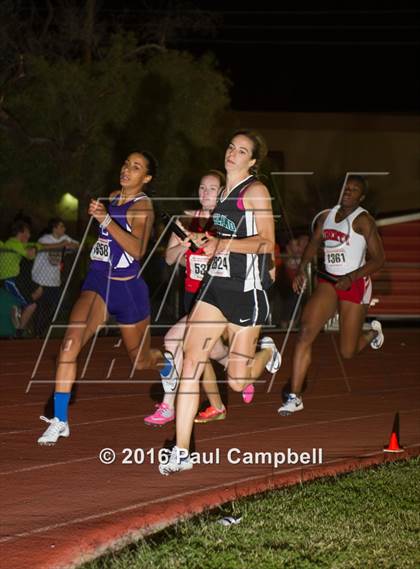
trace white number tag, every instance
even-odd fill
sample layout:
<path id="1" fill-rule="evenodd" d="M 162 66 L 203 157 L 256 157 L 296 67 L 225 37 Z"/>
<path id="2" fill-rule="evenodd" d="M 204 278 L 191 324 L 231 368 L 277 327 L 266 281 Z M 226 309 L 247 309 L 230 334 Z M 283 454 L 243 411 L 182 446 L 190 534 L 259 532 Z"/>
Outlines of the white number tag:
<path id="1" fill-rule="evenodd" d="M 344 266 L 346 262 L 346 258 L 344 250 L 336 250 L 332 252 L 327 252 L 326 255 L 327 259 L 326 260 L 328 265 L 332 267 L 340 267 Z"/>
<path id="2" fill-rule="evenodd" d="M 190 264 L 190 273 L 193 280 L 201 281 L 206 273 L 207 268 L 208 258 L 202 255 L 191 255 L 189 260 Z"/>
<path id="3" fill-rule="evenodd" d="M 109 262 L 110 258 L 110 252 L 109 241 L 100 237 L 96 242 L 91 251 L 90 258 L 93 260 L 104 262 Z"/>
<path id="4" fill-rule="evenodd" d="M 229 278 L 230 276 L 230 266 L 229 253 L 223 253 L 215 256 L 212 258 L 209 271 L 208 271 L 211 276 Z"/>

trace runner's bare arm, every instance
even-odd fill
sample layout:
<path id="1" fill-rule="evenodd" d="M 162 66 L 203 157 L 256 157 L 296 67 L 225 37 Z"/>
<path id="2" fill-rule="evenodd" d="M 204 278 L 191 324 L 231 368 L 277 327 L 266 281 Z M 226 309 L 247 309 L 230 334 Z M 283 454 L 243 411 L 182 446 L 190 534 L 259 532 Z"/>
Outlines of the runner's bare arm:
<path id="1" fill-rule="evenodd" d="M 365 265 L 348 274 L 352 281 L 372 274 L 380 269 L 383 265 L 385 261 L 385 254 L 382 241 L 380 236 L 374 219 L 366 212 L 364 212 L 354 220 L 353 225 L 354 230 L 365 238 L 367 245 L 367 251 L 368 253 Z"/>
<path id="2" fill-rule="evenodd" d="M 165 260 L 168 265 L 172 265 L 177 262 L 183 266 L 185 266 L 185 254 L 189 247 L 187 243 L 182 241 L 172 232 L 165 253 Z"/>

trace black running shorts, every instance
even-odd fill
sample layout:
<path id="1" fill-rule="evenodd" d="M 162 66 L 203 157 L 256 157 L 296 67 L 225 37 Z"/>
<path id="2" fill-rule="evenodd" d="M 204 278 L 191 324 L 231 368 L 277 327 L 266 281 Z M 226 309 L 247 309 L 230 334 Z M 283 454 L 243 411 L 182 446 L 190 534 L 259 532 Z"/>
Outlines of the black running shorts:
<path id="1" fill-rule="evenodd" d="M 237 281 L 214 277 L 208 277 L 204 279 L 196 301 L 202 301 L 212 305 L 218 308 L 229 322 L 243 327 L 263 325 L 267 322 L 270 314 L 270 308 L 266 291 L 254 289 L 247 292 L 243 291 L 244 281 Z"/>

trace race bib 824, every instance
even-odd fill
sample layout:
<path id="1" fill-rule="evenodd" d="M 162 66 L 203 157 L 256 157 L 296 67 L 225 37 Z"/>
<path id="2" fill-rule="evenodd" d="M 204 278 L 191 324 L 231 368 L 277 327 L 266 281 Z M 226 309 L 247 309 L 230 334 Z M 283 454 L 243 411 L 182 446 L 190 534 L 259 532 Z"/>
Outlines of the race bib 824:
<path id="1" fill-rule="evenodd" d="M 211 261 L 210 268 L 208 272 L 211 276 L 228 278 L 230 277 L 230 264 L 229 253 L 222 253 L 215 255 Z"/>

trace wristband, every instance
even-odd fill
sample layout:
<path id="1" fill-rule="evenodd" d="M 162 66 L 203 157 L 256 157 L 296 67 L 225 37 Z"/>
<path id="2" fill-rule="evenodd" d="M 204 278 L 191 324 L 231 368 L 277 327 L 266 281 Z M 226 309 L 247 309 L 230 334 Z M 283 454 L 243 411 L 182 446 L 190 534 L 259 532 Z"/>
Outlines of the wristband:
<path id="1" fill-rule="evenodd" d="M 105 229 L 111 223 L 112 219 L 110 215 L 108 213 L 101 224 L 100 222 L 100 225 L 101 229 Z"/>

